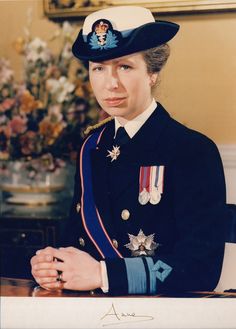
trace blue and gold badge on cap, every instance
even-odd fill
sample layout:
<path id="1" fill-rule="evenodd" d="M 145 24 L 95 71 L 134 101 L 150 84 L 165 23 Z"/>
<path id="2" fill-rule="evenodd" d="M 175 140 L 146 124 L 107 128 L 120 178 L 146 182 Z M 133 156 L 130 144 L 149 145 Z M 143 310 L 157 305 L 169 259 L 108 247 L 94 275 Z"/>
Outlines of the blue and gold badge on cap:
<path id="1" fill-rule="evenodd" d="M 117 47 L 121 37 L 121 33 L 113 29 L 112 25 L 108 20 L 104 19 L 100 19 L 95 22 L 92 27 L 92 32 L 88 35 L 88 39 L 89 45 L 93 50 L 104 50 L 113 48 Z"/>

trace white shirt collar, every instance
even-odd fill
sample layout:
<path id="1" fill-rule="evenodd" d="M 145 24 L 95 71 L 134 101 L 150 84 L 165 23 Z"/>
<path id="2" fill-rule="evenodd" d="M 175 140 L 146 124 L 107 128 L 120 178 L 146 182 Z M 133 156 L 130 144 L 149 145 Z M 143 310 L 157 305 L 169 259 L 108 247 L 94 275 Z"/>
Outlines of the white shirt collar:
<path id="1" fill-rule="evenodd" d="M 151 115 L 153 113 L 157 106 L 156 101 L 153 99 L 149 107 L 139 115 L 132 120 L 127 122 L 124 126 L 125 129 L 130 138 L 132 138 L 138 131 L 141 127 L 147 120 Z M 116 135 L 116 133 L 119 127 L 121 127 L 121 125 L 118 120 L 117 117 L 114 118 L 115 122 L 115 134 L 114 138 Z"/>

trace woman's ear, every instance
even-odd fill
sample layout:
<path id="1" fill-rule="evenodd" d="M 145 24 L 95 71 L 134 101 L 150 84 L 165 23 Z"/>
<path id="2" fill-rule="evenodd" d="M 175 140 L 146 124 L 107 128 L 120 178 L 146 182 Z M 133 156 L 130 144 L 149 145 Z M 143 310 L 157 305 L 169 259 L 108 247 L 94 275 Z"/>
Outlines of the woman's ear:
<path id="1" fill-rule="evenodd" d="M 157 73 L 152 73 L 150 76 L 150 84 L 152 88 L 155 84 L 156 84 L 158 75 Z"/>

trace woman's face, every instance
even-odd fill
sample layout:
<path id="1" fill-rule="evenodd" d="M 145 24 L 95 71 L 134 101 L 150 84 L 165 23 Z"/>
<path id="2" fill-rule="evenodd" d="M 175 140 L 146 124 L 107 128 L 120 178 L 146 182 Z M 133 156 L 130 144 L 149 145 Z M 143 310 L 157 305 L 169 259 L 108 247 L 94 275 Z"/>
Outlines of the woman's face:
<path id="1" fill-rule="evenodd" d="M 91 85 L 98 102 L 105 112 L 112 116 L 115 116 L 124 121 L 133 119 L 134 118 L 145 110 L 150 104 L 152 100 L 151 89 L 157 78 L 157 74 L 151 74 L 147 72 L 146 64 L 141 53 L 136 53 L 134 54 L 98 63 L 94 62 L 89 62 L 89 74 Z"/>

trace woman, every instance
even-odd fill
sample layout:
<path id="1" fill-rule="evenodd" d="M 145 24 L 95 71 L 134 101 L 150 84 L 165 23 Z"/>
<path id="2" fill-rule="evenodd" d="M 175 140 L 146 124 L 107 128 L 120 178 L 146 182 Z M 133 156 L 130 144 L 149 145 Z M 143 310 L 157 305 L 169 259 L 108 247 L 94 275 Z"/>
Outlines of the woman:
<path id="1" fill-rule="evenodd" d="M 170 293 L 178 291 L 205 290 L 213 290 L 217 284 L 220 274 L 224 249 L 224 220 L 226 216 L 225 199 L 225 185 L 222 165 L 216 145 L 202 134 L 189 129 L 172 119 L 162 106 L 153 99 L 152 90 L 157 81 L 159 73 L 169 57 L 169 48 L 166 43 L 175 36 L 180 26 L 170 22 L 155 21 L 150 11 L 139 7 L 113 7 L 96 12 L 88 16 L 73 46 L 73 54 L 85 63 L 89 69 L 90 81 L 97 100 L 105 112 L 114 118 L 94 127 L 81 148 L 75 180 L 75 190 L 70 216 L 64 236 L 63 248 L 56 249 L 49 247 L 37 252 L 31 261 L 33 277 L 45 289 L 58 289 L 87 290 L 99 288 L 114 295 Z"/>

